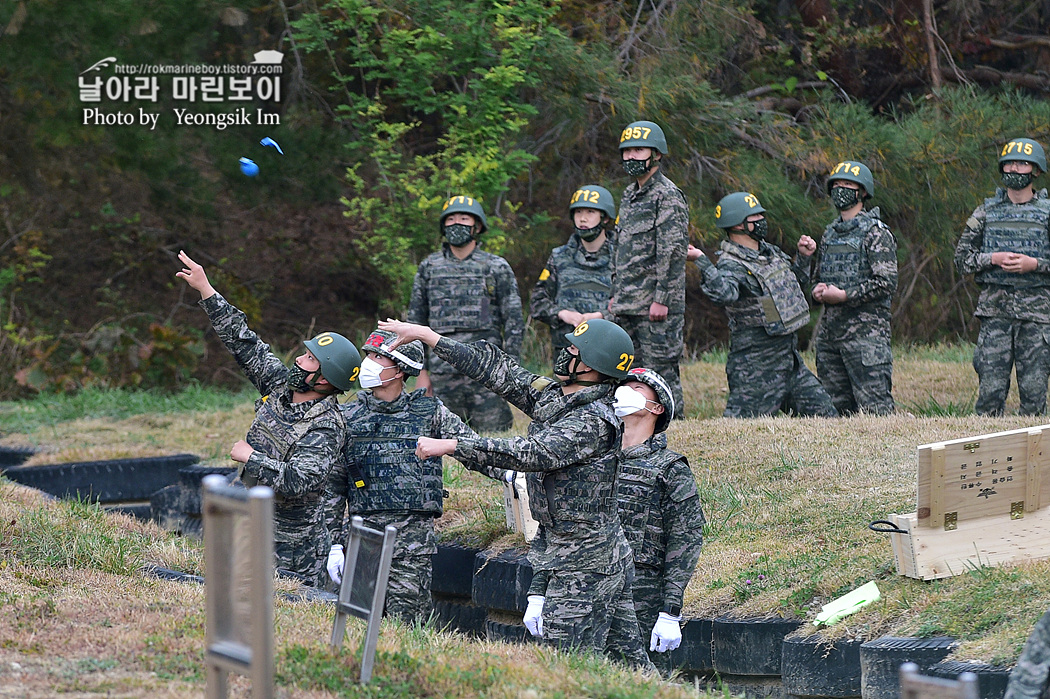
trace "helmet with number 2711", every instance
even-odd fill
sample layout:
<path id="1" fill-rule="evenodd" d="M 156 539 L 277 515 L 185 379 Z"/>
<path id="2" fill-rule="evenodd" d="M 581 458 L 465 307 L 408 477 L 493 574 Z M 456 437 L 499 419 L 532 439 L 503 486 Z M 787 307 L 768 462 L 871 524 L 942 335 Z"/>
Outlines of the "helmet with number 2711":
<path id="1" fill-rule="evenodd" d="M 614 322 L 602 319 L 595 319 L 582 322 L 571 333 L 566 333 L 564 337 L 578 349 L 580 360 L 589 367 L 607 376 L 619 379 L 626 378 L 634 360 L 635 352 L 633 342 L 627 332 Z"/>

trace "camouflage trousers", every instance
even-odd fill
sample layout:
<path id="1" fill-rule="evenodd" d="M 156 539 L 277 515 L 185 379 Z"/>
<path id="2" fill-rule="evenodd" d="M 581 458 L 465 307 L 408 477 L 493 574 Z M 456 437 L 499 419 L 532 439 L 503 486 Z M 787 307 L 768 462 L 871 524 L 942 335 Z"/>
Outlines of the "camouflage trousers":
<path id="1" fill-rule="evenodd" d="M 869 332 L 863 335 L 850 334 L 842 337 L 834 337 L 823 331 L 823 325 L 815 339 L 816 367 L 820 381 L 831 398 L 840 415 L 848 415 L 860 412 L 882 415 L 894 414 L 895 406 L 892 396 L 892 356 L 888 326 L 884 332 Z"/>
<path id="2" fill-rule="evenodd" d="M 279 505 L 275 505 L 274 526 L 274 547 L 275 569 L 289 572 L 302 579 L 304 583 L 316 587 L 323 588 L 328 582 L 326 567 L 327 558 L 331 545 L 328 530 L 322 521 L 311 525 L 295 517 L 296 512 L 285 512 Z"/>
<path id="3" fill-rule="evenodd" d="M 454 413 L 466 422 L 474 431 L 491 433 L 509 430 L 513 424 L 513 417 L 509 406 L 505 400 L 477 382 L 459 373 L 439 374 L 431 373 L 432 392 Z"/>
<path id="4" fill-rule="evenodd" d="M 664 603 L 664 582 L 662 573 L 657 569 L 647 566 L 636 565 L 633 589 L 634 606 L 639 626 L 640 637 L 644 648 L 649 648 L 652 632 Z M 668 676 L 672 669 L 669 652 L 660 653 L 649 651 L 650 658 L 663 675 Z"/>
<path id="5" fill-rule="evenodd" d="M 759 344 L 752 345 L 744 350 L 731 350 L 727 359 L 726 369 L 729 391 L 724 417 L 745 418 L 775 415 L 779 411 L 800 416 L 836 417 L 837 412 L 828 393 L 806 365 L 796 348 L 797 338 L 793 335 L 780 337 L 771 337 Z"/>
<path id="6" fill-rule="evenodd" d="M 1046 411 L 1047 382 L 1050 375 L 1050 324 L 995 317 L 981 318 L 981 326 L 972 364 L 979 378 L 979 390 L 975 411 L 980 415 L 1003 415 L 1009 390 L 1011 368 L 1016 370 L 1021 415 L 1043 415 Z"/>
<path id="7" fill-rule="evenodd" d="M 650 368 L 662 376 L 670 386 L 677 410 L 675 415 L 680 418 L 685 415 L 679 365 L 684 352 L 684 312 L 669 313 L 666 320 L 658 322 L 650 321 L 648 316 L 617 316 L 615 322 L 626 331 L 634 343 L 635 357 L 632 366 Z"/>
<path id="8" fill-rule="evenodd" d="M 638 624 L 634 609 L 632 588 L 633 560 L 629 558 L 613 565 L 608 572 L 550 571 L 542 615 L 544 642 L 559 648 L 587 650 L 604 654 L 611 658 L 637 668 L 655 671 L 638 634 Z"/>
<path id="9" fill-rule="evenodd" d="M 431 592 L 432 576 L 432 555 L 437 551 L 434 527 L 434 517 L 397 512 L 362 515 L 365 526 L 382 532 L 386 526 L 393 526 L 398 529 L 389 577 L 385 605 L 385 614 L 401 619 L 405 623 L 426 623 L 430 618 L 433 608 Z"/>
<path id="10" fill-rule="evenodd" d="M 1050 674 L 1050 611 L 1039 619 L 1027 641 L 1014 669 L 1010 674 L 1004 699 L 1039 699 L 1047 694 L 1048 678 Z"/>

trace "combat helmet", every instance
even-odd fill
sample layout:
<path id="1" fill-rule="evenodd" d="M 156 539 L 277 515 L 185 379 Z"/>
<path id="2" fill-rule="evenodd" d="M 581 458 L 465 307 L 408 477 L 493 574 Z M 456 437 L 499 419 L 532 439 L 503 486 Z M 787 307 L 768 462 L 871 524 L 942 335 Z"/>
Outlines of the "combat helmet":
<path id="1" fill-rule="evenodd" d="M 335 332 L 324 332 L 319 334 L 312 339 L 303 343 L 319 362 L 321 374 L 329 383 L 340 391 L 347 391 L 358 377 L 361 361 L 361 356 L 357 348 L 345 337 Z"/>
<path id="2" fill-rule="evenodd" d="M 1038 168 L 1041 173 L 1047 171 L 1046 159 L 1043 147 L 1036 141 L 1026 138 L 1016 138 L 1011 140 L 1002 147 L 998 161 L 998 169 L 1002 172 L 1004 162 L 1019 161 L 1031 163 Z"/>
<path id="3" fill-rule="evenodd" d="M 655 432 L 659 433 L 666 430 L 670 422 L 675 416 L 676 408 L 672 392 L 666 381 L 654 370 L 642 367 L 629 369 L 626 381 L 636 381 L 646 384 L 656 393 L 657 399 L 664 408 L 664 412 L 656 416 Z"/>
<path id="4" fill-rule="evenodd" d="M 591 208 L 601 211 L 611 220 L 616 219 L 616 206 L 612 194 L 605 188 L 598 185 L 589 184 L 579 187 L 572 196 L 568 207 L 571 218 L 573 210 L 580 208 Z"/>
<path id="5" fill-rule="evenodd" d="M 853 182 L 863 187 L 865 193 L 863 199 L 869 199 L 874 193 L 875 189 L 873 175 L 867 166 L 858 161 L 847 160 L 839 163 L 832 169 L 828 177 L 826 188 L 830 196 L 833 180 L 843 180 Z"/>
<path id="6" fill-rule="evenodd" d="M 614 322 L 602 319 L 593 319 L 582 322 L 571 332 L 563 336 L 578 349 L 580 360 L 589 367 L 607 376 L 620 380 L 627 376 L 635 355 L 633 342 L 627 332 Z"/>
<path id="7" fill-rule="evenodd" d="M 716 226 L 723 229 L 732 228 L 745 222 L 750 215 L 766 212 L 754 195 L 748 192 L 735 192 L 722 198 L 716 206 L 715 210 Z"/>
<path id="8" fill-rule="evenodd" d="M 479 235 L 483 233 L 487 230 L 487 218 L 483 209 L 479 201 L 469 196 L 461 195 L 450 197 L 444 204 L 439 219 L 439 231 L 443 230 L 444 222 L 445 218 L 454 213 L 465 213 L 473 215 L 480 225 Z"/>
<path id="9" fill-rule="evenodd" d="M 403 371 L 406 376 L 418 376 L 423 367 L 424 355 L 423 345 L 418 339 L 395 348 L 391 346 L 397 336 L 392 332 L 376 329 L 369 336 L 362 347 L 362 351 L 366 353 L 370 352 L 391 359 Z"/>
<path id="10" fill-rule="evenodd" d="M 654 122 L 642 120 L 630 123 L 621 133 L 619 146 L 620 150 L 633 147 L 647 147 L 655 150 L 663 155 L 667 155 L 667 143 L 665 135 L 661 127 Z"/>

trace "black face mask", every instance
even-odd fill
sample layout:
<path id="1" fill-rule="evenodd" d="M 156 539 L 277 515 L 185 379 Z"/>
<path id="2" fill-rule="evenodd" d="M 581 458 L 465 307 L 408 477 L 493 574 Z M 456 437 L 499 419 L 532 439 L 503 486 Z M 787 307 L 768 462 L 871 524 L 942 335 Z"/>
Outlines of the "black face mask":
<path id="1" fill-rule="evenodd" d="M 443 227 L 443 234 L 450 245 L 457 247 L 468 244 L 473 238 L 473 227 L 465 224 L 450 224 Z"/>
<path id="2" fill-rule="evenodd" d="M 637 178 L 641 177 L 647 173 L 651 167 L 651 158 L 644 160 L 622 160 L 622 166 L 626 174 L 632 177 Z"/>
<path id="3" fill-rule="evenodd" d="M 763 218 L 758 220 L 749 222 L 745 224 L 750 223 L 749 229 L 752 225 L 754 230 L 748 230 L 748 235 L 757 241 L 764 241 L 768 234 L 768 224 L 767 219 Z"/>
<path id="4" fill-rule="evenodd" d="M 1006 188 L 1012 190 L 1022 190 L 1029 186 L 1033 180 L 1033 173 L 1002 172 L 1001 177 L 1001 181 Z"/>
<path id="5" fill-rule="evenodd" d="M 295 392 L 305 392 L 313 389 L 313 385 L 309 381 L 311 374 L 302 368 L 295 362 L 289 370 L 287 381 L 289 388 Z"/>
<path id="6" fill-rule="evenodd" d="M 574 226 L 576 234 L 585 242 L 590 242 L 596 239 L 603 231 L 603 226 L 600 224 L 592 228 L 585 229 Z"/>
<path id="7" fill-rule="evenodd" d="M 842 211 L 848 210 L 857 204 L 860 200 L 860 195 L 859 190 L 836 186 L 831 189 L 831 199 L 837 210 Z"/>

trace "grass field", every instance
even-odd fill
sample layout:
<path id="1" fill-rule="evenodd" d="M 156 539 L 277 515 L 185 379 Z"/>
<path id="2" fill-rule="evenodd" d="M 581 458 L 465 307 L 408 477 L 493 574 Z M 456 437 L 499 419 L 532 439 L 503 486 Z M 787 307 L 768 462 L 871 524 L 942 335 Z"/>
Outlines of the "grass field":
<path id="1" fill-rule="evenodd" d="M 823 633 L 865 638 L 887 635 L 953 635 L 963 640 L 957 659 L 1012 664 L 1036 619 L 1050 607 L 1050 562 L 975 569 L 950 579 L 925 583 L 896 575 L 888 536 L 868 531 L 868 522 L 915 509 L 916 445 L 1034 425 L 1046 421 L 1021 417 L 979 418 L 971 413 L 977 382 L 970 364 L 971 346 L 896 349 L 894 393 L 902 412 L 886 418 L 729 420 L 718 417 L 725 403 L 724 355 L 708 354 L 683 367 L 688 419 L 675 422 L 669 433 L 671 447 L 687 455 L 697 478 L 708 523 L 701 562 L 686 594 L 686 615 L 777 614 L 811 620 L 824 602 L 875 579 L 884 599 Z M 199 546 L 87 506 L 47 503 L 7 484 L 0 493 L 0 638 L 0 674 L 11 661 L 30 668 L 23 676 L 59 677 L 71 691 L 110 683 L 134 697 L 161 687 L 177 696 L 200 693 L 201 591 L 143 578 L 134 571 L 147 560 L 190 571 L 202 567 Z M 35 464 L 192 451 L 210 463 L 226 463 L 226 451 L 244 433 L 252 417 L 251 394 L 230 395 L 199 389 L 172 399 L 92 391 L 73 398 L 0 405 L 0 444 L 38 446 Z M 461 687 L 449 696 L 546 696 L 566 675 L 574 688 L 564 696 L 674 696 L 672 689 L 648 684 L 594 660 L 566 658 L 543 650 L 468 642 L 427 630 L 401 629 L 384 634 L 378 674 L 404 681 L 407 696 L 446 696 L 445 685 Z M 355 667 L 353 657 L 324 652 L 327 614 L 311 606 L 282 604 L 277 612 L 284 683 L 297 696 L 330 696 L 326 683 Z M 500 491 L 489 481 L 447 460 L 445 481 L 451 495 L 439 525 L 443 538 L 504 547 L 521 542 L 504 529 Z M 445 671 L 430 670 L 429 659 L 453 657 Z M 396 696 L 392 683 L 371 696 Z M 1017 410 L 1014 390 L 1007 410 Z"/>

